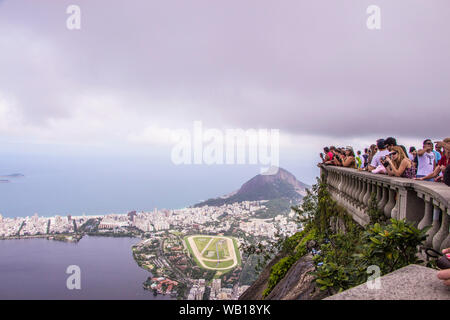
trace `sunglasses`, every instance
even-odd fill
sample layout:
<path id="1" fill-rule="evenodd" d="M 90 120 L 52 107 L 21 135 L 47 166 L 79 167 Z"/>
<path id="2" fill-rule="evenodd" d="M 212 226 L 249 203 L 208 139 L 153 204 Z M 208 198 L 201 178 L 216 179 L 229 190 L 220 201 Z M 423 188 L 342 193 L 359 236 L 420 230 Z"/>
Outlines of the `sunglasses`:
<path id="1" fill-rule="evenodd" d="M 399 154 L 397 152 L 393 152 L 389 154 L 392 156 L 393 155 Z"/>

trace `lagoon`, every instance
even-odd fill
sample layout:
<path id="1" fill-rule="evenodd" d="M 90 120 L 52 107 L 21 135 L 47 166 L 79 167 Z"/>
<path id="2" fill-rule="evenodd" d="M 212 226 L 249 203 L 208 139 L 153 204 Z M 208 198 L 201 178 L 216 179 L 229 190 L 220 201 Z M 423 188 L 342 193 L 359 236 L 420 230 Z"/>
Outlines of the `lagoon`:
<path id="1" fill-rule="evenodd" d="M 155 297 L 152 292 L 143 289 L 142 284 L 151 274 L 138 266 L 132 256 L 131 246 L 139 242 L 138 238 L 123 238 L 93 237 L 85 236 L 77 243 L 70 243 L 44 239 L 24 239 L 0 240 L 0 299 L 62 299 L 66 300 L 91 299 L 107 300 L 112 299 L 138 299 L 170 299 L 170 297 L 161 295 Z M 66 282 L 70 274 L 66 274 L 67 266 L 76 265 L 81 268 L 81 290 L 69 290 L 66 286 Z"/>

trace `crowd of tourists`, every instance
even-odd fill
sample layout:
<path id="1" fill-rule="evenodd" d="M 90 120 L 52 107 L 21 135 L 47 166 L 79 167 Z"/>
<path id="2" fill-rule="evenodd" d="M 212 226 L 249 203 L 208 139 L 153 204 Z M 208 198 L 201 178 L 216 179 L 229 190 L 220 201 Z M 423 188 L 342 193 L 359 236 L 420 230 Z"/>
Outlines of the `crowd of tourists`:
<path id="1" fill-rule="evenodd" d="M 363 153 L 359 150 L 355 153 L 354 149 L 350 146 L 344 147 L 338 147 L 332 146 L 323 148 L 324 153 L 319 153 L 323 164 L 353 168 L 363 171 L 367 171 L 376 174 L 384 174 L 397 177 L 401 177 L 419 180 L 439 182 L 443 182 L 450 187 L 450 138 L 434 142 L 430 139 L 424 140 L 421 148 L 417 149 L 412 145 L 407 151 L 405 146 L 397 144 L 396 138 L 391 137 L 378 140 L 368 148 L 365 148 Z"/>
<path id="2" fill-rule="evenodd" d="M 350 146 L 343 148 L 332 146 L 324 148 L 324 153 L 319 153 L 323 164 L 353 168 L 358 170 L 370 172 L 374 174 L 384 174 L 397 177 L 401 177 L 419 180 L 443 182 L 450 187 L 450 138 L 434 142 L 430 139 L 424 140 L 421 148 L 417 150 L 413 145 L 408 150 L 402 145 L 397 145 L 396 138 L 390 137 L 385 139 L 380 139 L 368 148 L 364 149 L 364 153 L 358 150 L 355 155 L 354 149 Z M 445 285 L 450 286 L 450 269 L 445 269 L 438 272 L 438 278 L 444 281 Z M 450 261 L 450 248 L 442 250 Z"/>

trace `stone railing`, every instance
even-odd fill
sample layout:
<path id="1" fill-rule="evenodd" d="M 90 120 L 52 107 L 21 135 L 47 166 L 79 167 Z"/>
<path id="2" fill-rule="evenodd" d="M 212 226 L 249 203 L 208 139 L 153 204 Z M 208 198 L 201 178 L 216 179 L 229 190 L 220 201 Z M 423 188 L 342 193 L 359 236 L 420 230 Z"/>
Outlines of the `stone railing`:
<path id="1" fill-rule="evenodd" d="M 361 225 L 369 224 L 368 208 L 371 195 L 375 193 L 378 208 L 382 210 L 387 217 L 406 220 L 415 223 L 419 230 L 431 224 L 425 246 L 432 247 L 436 250 L 450 247 L 449 223 L 450 219 L 450 188 L 446 184 L 393 177 L 381 174 L 374 174 L 354 169 L 324 165 L 320 164 L 321 172 L 328 186 L 332 197 L 352 215 L 353 219 Z"/>

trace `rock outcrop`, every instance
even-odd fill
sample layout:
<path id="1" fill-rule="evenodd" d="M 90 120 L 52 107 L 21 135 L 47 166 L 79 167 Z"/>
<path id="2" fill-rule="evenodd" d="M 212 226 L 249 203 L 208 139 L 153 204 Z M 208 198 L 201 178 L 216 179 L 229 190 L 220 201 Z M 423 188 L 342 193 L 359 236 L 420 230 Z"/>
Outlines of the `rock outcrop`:
<path id="1" fill-rule="evenodd" d="M 266 300 L 316 300 L 325 298 L 328 295 L 324 292 L 321 292 L 315 284 L 314 277 L 311 273 L 315 270 L 311 254 L 307 254 L 298 260 L 289 270 L 285 277 L 280 281 L 266 298 Z"/>
<path id="2" fill-rule="evenodd" d="M 285 276 L 275 287 L 271 292 L 264 300 L 317 300 L 325 298 L 327 296 L 326 292 L 321 292 L 315 283 L 314 276 L 310 274 L 314 270 L 314 266 L 311 254 L 307 254 L 294 263 Z M 271 268 L 284 257 L 281 253 L 273 259 L 269 264 L 261 273 L 257 280 L 241 295 L 240 300 L 262 300 L 263 293 L 267 286 Z"/>
<path id="3" fill-rule="evenodd" d="M 239 300 L 263 300 L 263 291 L 267 288 L 268 280 L 270 276 L 271 268 L 280 260 L 284 257 L 284 254 L 279 254 L 264 268 L 260 274 L 257 279 L 239 298 Z"/>

